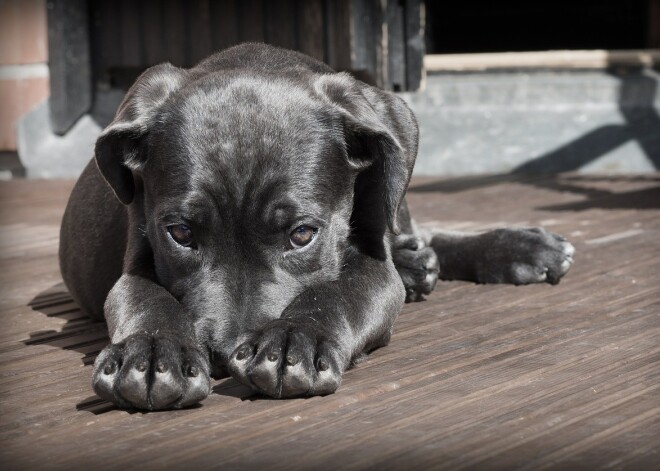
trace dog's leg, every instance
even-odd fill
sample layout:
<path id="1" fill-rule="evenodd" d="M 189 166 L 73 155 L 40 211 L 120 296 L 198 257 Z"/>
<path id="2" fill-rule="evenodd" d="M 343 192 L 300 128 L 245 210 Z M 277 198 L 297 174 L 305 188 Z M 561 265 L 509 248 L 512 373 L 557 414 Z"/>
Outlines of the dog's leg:
<path id="1" fill-rule="evenodd" d="M 334 392 L 340 384 L 343 372 L 362 354 L 388 343 L 392 326 L 404 302 L 403 286 L 391 261 L 380 261 L 362 254 L 356 254 L 348 260 L 339 280 L 323 284 L 305 291 L 286 308 L 280 318 L 269 323 L 262 329 L 247 334 L 229 359 L 229 371 L 237 380 L 267 395 L 279 398 L 328 394 Z"/>
<path id="2" fill-rule="evenodd" d="M 573 262 L 574 247 L 564 237 L 541 228 L 504 228 L 480 233 L 435 232 L 430 239 L 430 245 L 436 251 L 440 266 L 440 278 L 444 280 L 463 280 L 481 283 L 508 283 L 517 285 L 544 282 L 555 284 L 566 274 Z"/>
<path id="3" fill-rule="evenodd" d="M 99 396 L 122 407 L 151 410 L 183 407 L 197 403 L 209 394 L 210 386 L 208 357 L 199 348 L 192 319 L 171 294 L 155 282 L 148 263 L 138 261 L 145 255 L 138 255 L 127 264 L 129 271 L 121 276 L 109 293 L 105 303 L 105 314 L 112 343 L 101 352 L 94 365 L 93 388 Z"/>
<path id="4" fill-rule="evenodd" d="M 406 302 L 424 301 L 426 295 L 432 292 L 438 280 L 439 265 L 436 253 L 416 230 L 415 225 L 410 216 L 406 201 L 404 200 L 400 207 L 398 215 L 399 226 L 402 233 L 392 237 L 392 258 L 406 290 Z"/>

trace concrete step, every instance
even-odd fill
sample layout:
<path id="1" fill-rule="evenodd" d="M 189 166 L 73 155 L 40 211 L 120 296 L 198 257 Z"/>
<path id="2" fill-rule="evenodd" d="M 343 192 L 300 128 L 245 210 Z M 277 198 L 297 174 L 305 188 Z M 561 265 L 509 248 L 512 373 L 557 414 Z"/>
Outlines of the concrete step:
<path id="1" fill-rule="evenodd" d="M 585 172 L 645 172 L 660 168 L 660 95 L 657 91 L 660 75 L 654 69 L 643 70 L 597 71 L 556 71 L 460 73 L 432 74 L 427 77 L 425 88 L 422 92 L 401 94 L 417 115 L 420 126 L 420 150 L 415 172 L 419 175 L 455 175 L 489 173 L 524 172 L 552 172 L 574 170 Z"/>

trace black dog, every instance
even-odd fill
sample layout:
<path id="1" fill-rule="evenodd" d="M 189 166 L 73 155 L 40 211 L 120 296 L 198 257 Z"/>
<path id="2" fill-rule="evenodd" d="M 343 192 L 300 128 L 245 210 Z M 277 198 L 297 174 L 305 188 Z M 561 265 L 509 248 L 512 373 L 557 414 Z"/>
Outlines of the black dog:
<path id="1" fill-rule="evenodd" d="M 392 326 L 405 300 L 419 300 L 433 289 L 438 278 L 471 280 L 482 283 L 557 283 L 572 263 L 573 247 L 560 236 L 538 229 L 502 229 L 480 234 L 438 234 L 428 241 L 416 235 L 404 199 L 417 151 L 418 130 L 413 114 L 399 97 L 358 81 L 302 54 L 259 44 L 244 44 L 216 54 L 188 71 L 165 64 L 149 68 L 130 89 L 115 118 L 97 141 L 95 155 L 73 190 L 62 224 L 60 256 L 63 278 L 80 307 L 95 318 L 106 318 L 112 342 L 99 356 L 94 366 L 93 385 L 98 395 L 125 408 L 154 409 L 177 408 L 197 403 L 209 395 L 210 377 L 228 371 L 235 379 L 269 396 L 280 398 L 333 393 L 340 385 L 343 372 L 360 356 L 388 343 Z"/>

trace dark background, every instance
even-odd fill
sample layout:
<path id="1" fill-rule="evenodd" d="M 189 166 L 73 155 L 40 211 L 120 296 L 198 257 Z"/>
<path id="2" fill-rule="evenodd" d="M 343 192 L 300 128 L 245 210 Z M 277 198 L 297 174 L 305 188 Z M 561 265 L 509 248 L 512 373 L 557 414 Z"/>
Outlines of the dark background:
<path id="1" fill-rule="evenodd" d="M 427 16 L 426 39 L 427 53 L 463 53 L 576 49 L 640 49 L 651 47 L 651 22 L 649 17 L 652 13 L 650 3 L 646 0 L 554 0 L 550 1 L 520 0 L 493 1 L 481 0 L 452 1 L 426 0 Z"/>

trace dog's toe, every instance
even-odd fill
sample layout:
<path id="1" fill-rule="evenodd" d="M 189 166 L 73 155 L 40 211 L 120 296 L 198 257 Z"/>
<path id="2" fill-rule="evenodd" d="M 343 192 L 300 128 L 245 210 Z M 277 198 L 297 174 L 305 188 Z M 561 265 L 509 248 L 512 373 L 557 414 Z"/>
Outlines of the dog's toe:
<path id="1" fill-rule="evenodd" d="M 495 280 L 509 281 L 514 284 L 525 284 L 545 282 L 551 284 L 557 284 L 572 266 L 575 249 L 564 237 L 540 228 L 526 228 L 524 229 L 505 229 L 506 240 L 515 248 L 503 252 L 512 254 L 514 260 L 510 262 L 510 268 L 501 274 L 497 274 L 497 267 L 507 267 L 506 263 L 494 263 L 489 269 L 495 272 L 488 275 Z"/>
<path id="2" fill-rule="evenodd" d="M 100 353 L 95 362 L 92 384 L 93 388 L 99 397 L 110 402 L 117 402 L 115 391 L 115 387 L 122 363 L 122 347 L 115 345 L 110 345 Z"/>
<path id="3" fill-rule="evenodd" d="M 406 302 L 412 302 L 424 300 L 427 294 L 431 293 L 437 283 L 439 271 L 439 265 L 437 256 L 434 250 L 430 247 L 423 247 L 423 241 L 413 236 L 409 236 L 403 242 L 396 244 L 392 252 L 393 261 L 406 289 Z M 416 239 L 419 242 L 413 243 Z M 413 242 L 409 241 L 412 237 Z M 415 249 L 411 249 L 414 245 Z"/>
<path id="4" fill-rule="evenodd" d="M 209 366 L 203 355 L 195 348 L 181 345 L 176 337 L 172 336 L 138 334 L 130 337 L 120 344 L 109 345 L 97 358 L 93 380 L 94 390 L 100 397 L 116 404 L 120 407 L 153 410 L 176 408 L 192 405 L 204 399 L 210 391 Z"/>
<path id="5" fill-rule="evenodd" d="M 289 321 L 276 320 L 269 325 L 255 338 L 239 346 L 230 357 L 228 368 L 232 376 L 240 382 L 266 395 L 276 398 L 286 398 L 330 394 L 338 388 L 341 381 L 340 357 L 331 343 L 319 338 L 315 332 L 307 326 L 301 327 Z"/>

